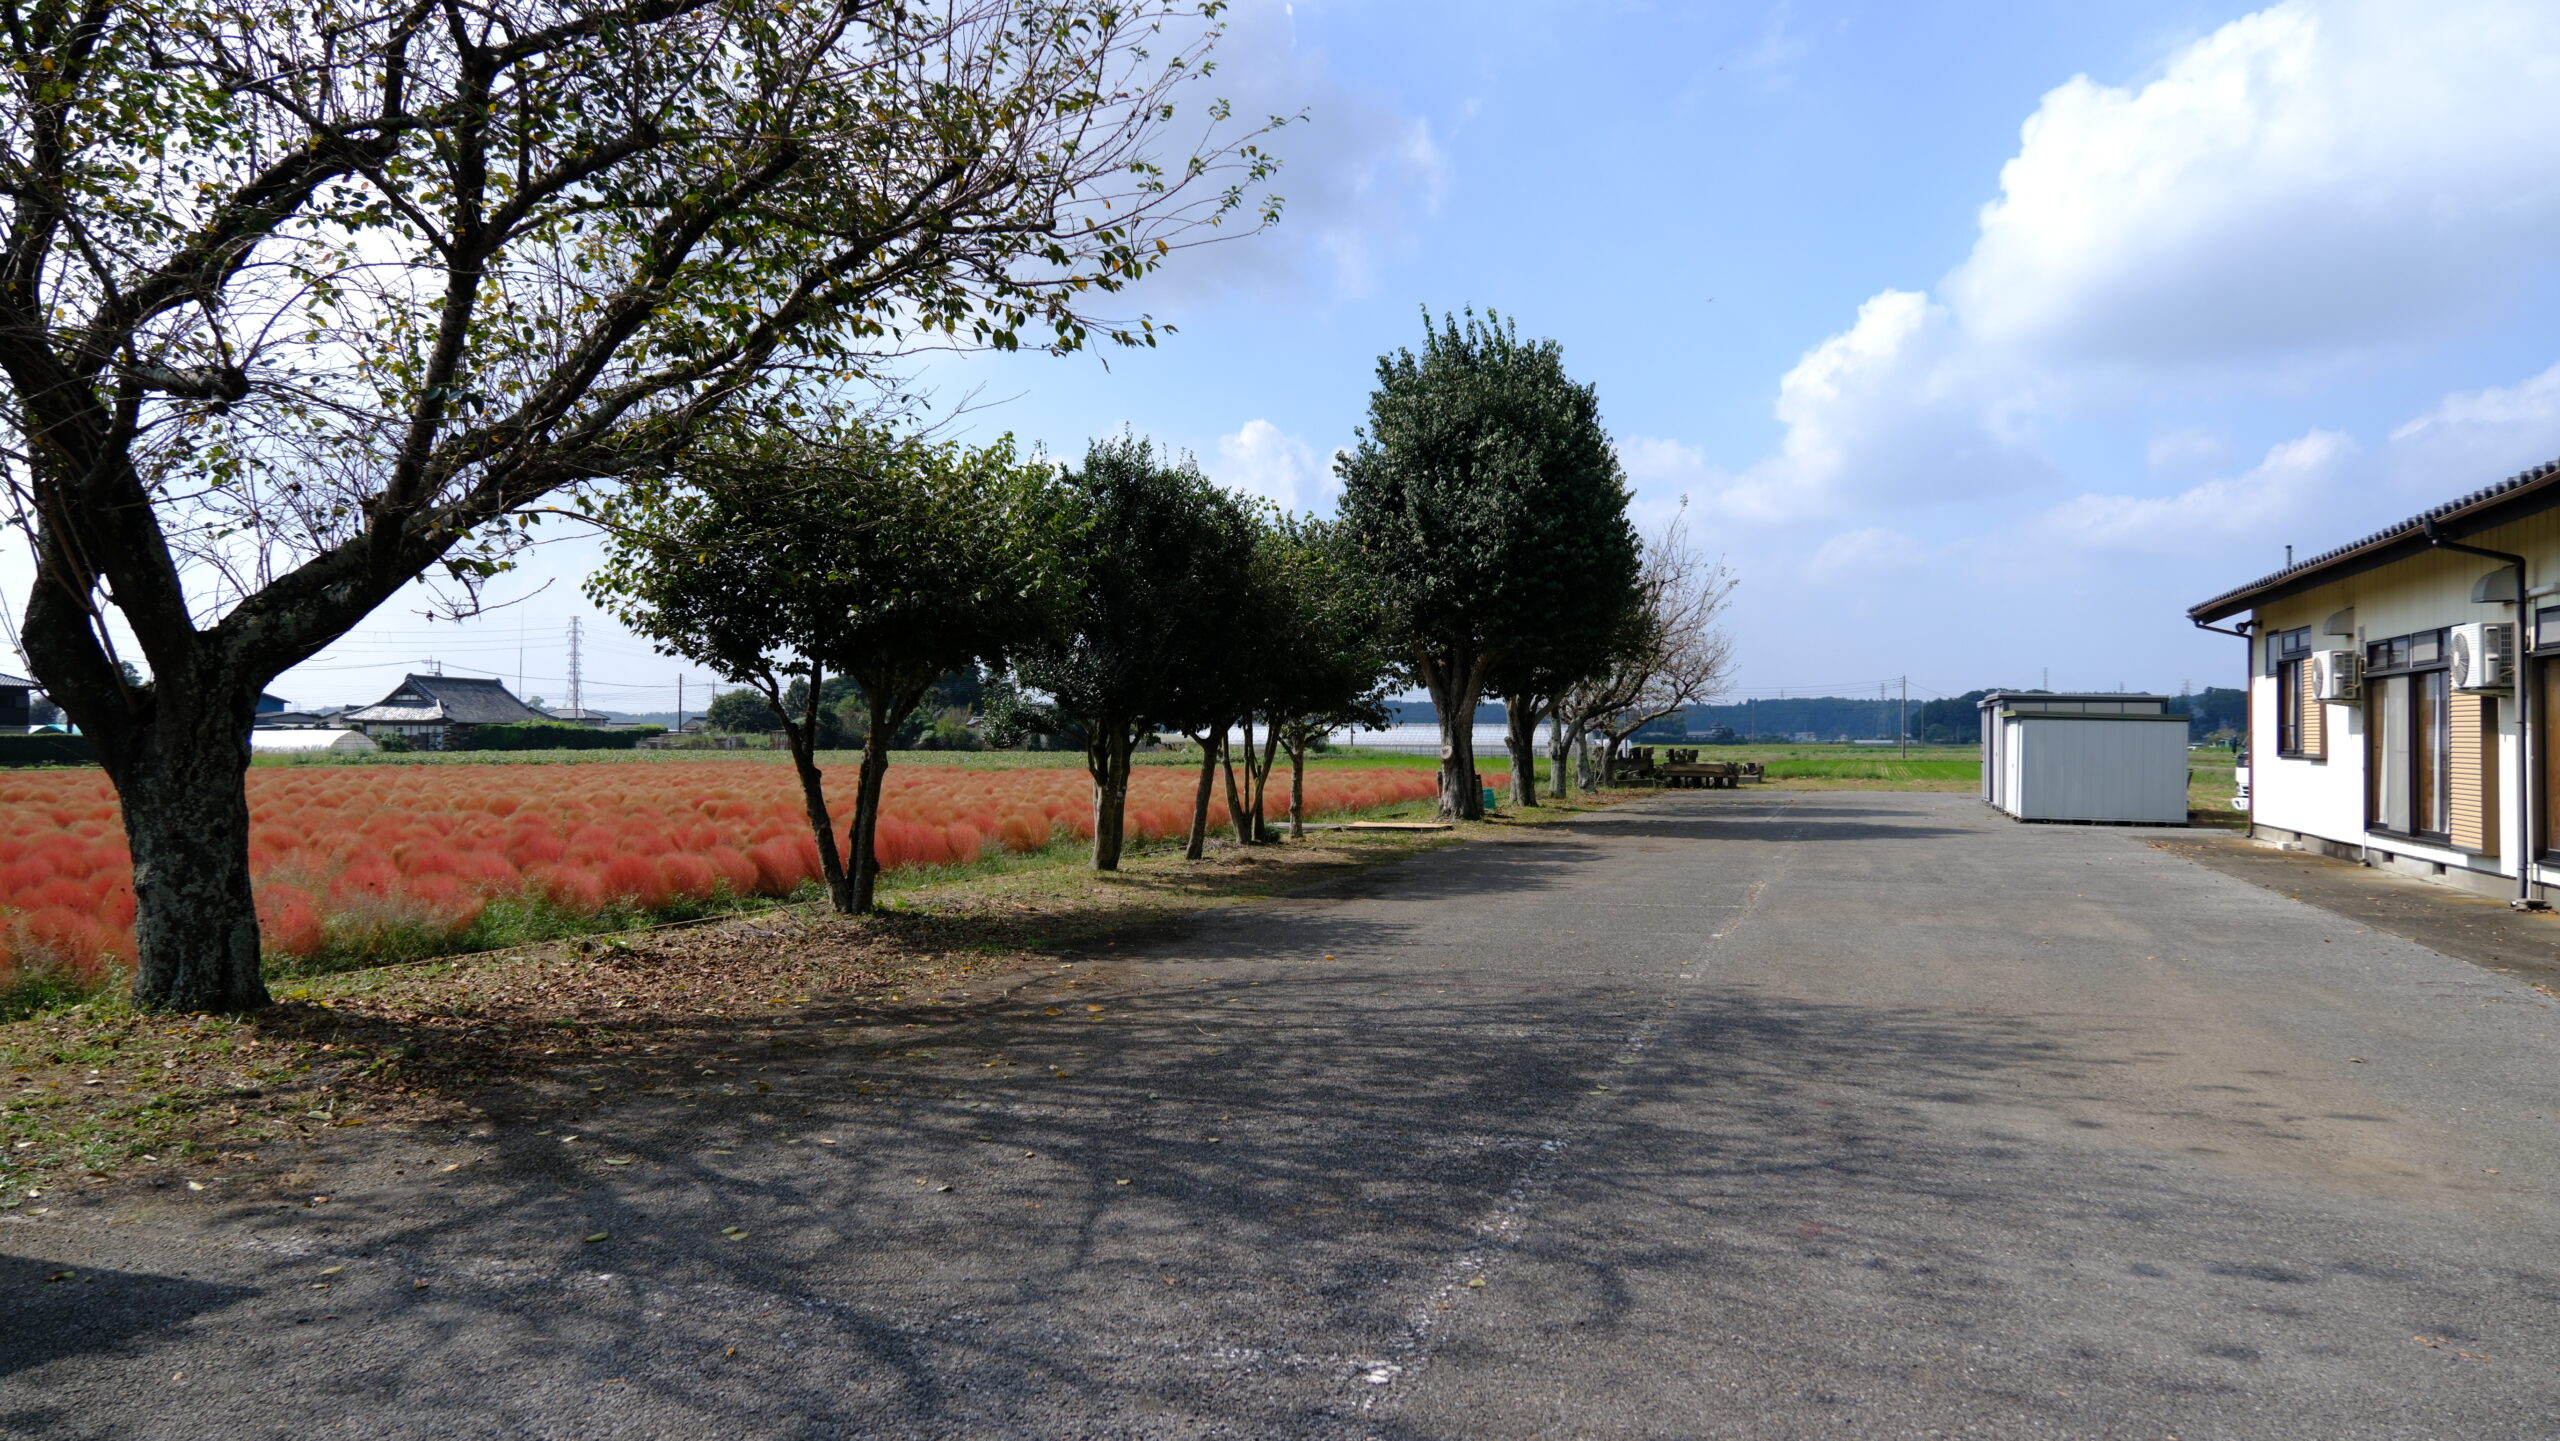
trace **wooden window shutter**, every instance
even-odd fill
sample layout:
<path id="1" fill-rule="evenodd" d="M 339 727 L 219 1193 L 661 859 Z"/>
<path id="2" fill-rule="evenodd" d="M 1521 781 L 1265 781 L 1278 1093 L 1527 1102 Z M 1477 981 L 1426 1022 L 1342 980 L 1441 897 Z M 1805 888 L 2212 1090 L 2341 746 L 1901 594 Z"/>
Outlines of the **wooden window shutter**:
<path id="1" fill-rule="evenodd" d="M 2307 659 L 2295 663 L 2298 667 L 2295 690 L 2297 706 L 2297 733 L 2299 754 L 2307 759 L 2326 760 L 2325 706 L 2314 693 L 2311 663 Z"/>
<path id="2" fill-rule="evenodd" d="M 2447 791 L 2450 839 L 2456 848 L 2484 855 L 2498 855 L 2499 841 L 2496 706 L 2494 698 L 2468 692 L 2453 692 L 2448 710 L 2450 760 Z"/>

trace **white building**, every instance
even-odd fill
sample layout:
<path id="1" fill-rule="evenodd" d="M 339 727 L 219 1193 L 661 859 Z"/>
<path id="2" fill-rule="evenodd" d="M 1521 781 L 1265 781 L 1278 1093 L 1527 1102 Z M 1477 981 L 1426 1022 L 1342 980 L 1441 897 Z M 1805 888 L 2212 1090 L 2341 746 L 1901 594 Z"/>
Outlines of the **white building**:
<path id="1" fill-rule="evenodd" d="M 2252 835 L 2536 903 L 2560 874 L 2552 823 L 2560 787 L 2550 721 L 2560 711 L 2560 542 L 2560 463 L 2553 462 L 2202 602 L 2189 611 L 2195 624 L 2244 634 L 2250 662 L 2249 774 Z"/>
<path id="2" fill-rule="evenodd" d="M 312 728 L 260 728 L 251 732 L 252 755 L 368 754 L 380 751 L 379 744 L 362 732 L 349 729 Z"/>
<path id="3" fill-rule="evenodd" d="M 2187 822 L 2187 715 L 2169 711 L 2167 696 L 2020 692 L 1991 694 L 1980 700 L 1982 797 L 1990 804 L 2019 820 L 2084 823 L 2182 825 Z"/>

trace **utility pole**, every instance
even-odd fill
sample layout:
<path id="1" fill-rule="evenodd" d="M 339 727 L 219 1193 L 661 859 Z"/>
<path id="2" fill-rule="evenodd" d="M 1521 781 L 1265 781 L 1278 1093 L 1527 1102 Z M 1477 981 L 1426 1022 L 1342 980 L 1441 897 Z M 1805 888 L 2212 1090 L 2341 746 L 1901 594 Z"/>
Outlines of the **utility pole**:
<path id="1" fill-rule="evenodd" d="M 685 700 L 684 677 L 680 672 L 676 679 L 676 707 L 674 733 L 682 734 L 684 723 Z"/>
<path id="2" fill-rule="evenodd" d="M 1901 687 L 1899 711 L 1899 718 L 1897 724 L 1898 754 L 1907 758 L 1908 730 L 1908 679 L 1906 675 L 1899 678 Z"/>
<path id="3" fill-rule="evenodd" d="M 569 707 L 574 712 L 582 712 L 581 629 L 580 618 L 572 616 L 569 628 L 568 682 L 569 688 Z"/>

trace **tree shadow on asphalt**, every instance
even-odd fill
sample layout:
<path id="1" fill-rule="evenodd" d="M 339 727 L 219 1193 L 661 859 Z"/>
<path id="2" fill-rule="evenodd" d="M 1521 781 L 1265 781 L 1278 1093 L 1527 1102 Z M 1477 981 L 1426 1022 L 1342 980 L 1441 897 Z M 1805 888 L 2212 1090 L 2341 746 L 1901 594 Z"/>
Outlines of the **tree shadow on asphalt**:
<path id="1" fill-rule="evenodd" d="M 0 1254 L 0 1297 L 9 1298 L 0 1309 L 0 1378 L 62 1357 L 112 1349 L 229 1307 L 258 1294 L 252 1288 L 142 1272 L 74 1266 L 19 1254 Z M 0 1410 L 0 1428 L 17 1435 L 27 1418 Z"/>
<path id="2" fill-rule="evenodd" d="M 1951 1122 L 1943 1108 L 1986 1097 L 2060 1113 L 2086 1088 L 2105 1029 L 2084 1021 L 1812 1004 L 1726 989 L 1698 998 L 1634 1068 L 1613 1061 L 1657 994 L 1563 978 L 1543 997 L 1425 994 L 1430 977 L 1339 963 L 1220 981 L 1221 962 L 1272 954 L 1267 939 L 1126 962 L 1108 990 L 1065 987 L 1069 972 L 873 1047 L 845 1042 L 846 1017 L 817 1010 L 776 1021 L 757 1045 L 663 1057 L 697 1064 L 683 1094 L 616 1094 L 485 1138 L 490 1152 L 433 1201 L 345 1198 L 322 1238 L 313 1212 L 269 1206 L 234 1223 L 377 1257 L 391 1280 L 338 1308 L 390 1333 L 399 1364 L 361 1368 L 344 1383 L 367 1404 L 469 1426 L 513 1414 L 491 1357 L 535 1358 L 606 1408 L 776 1436 L 961 1434 L 1036 1437 L 1167 1417 L 1259 1436 L 1347 1426 L 1377 1361 L 1419 1356 L 1412 1319 L 1422 1307 L 1469 1304 L 1447 1270 L 1509 1197 L 1543 1209 L 1518 1258 L 1580 1277 L 1557 1301 L 1579 1334 L 1643 1338 L 1642 1295 L 1664 1284 L 1705 1286 L 1762 1312 L 1845 1234 L 1882 1253 L 1897 1302 L 1959 1329 L 1982 1284 L 1964 1238 L 1928 1218 L 2001 1214 L 2035 1228 L 1997 1179 L 2021 1154 L 1997 1121 Z M 2195 1201 L 2167 1176 L 2110 1177 L 2111 1201 L 2070 1201 L 2080 1215 L 2136 1229 L 2172 1224 Z M 289 1288 L 317 1257 L 264 1265 L 260 1283 Z M 1304 949 L 1339 942 L 1340 918 L 1307 918 Z M 1369 1421 L 1375 1435 L 1443 1435 L 1423 1424 Z M 1863 1114 L 1841 1114 L 1844 1094 L 1871 1098 Z M 1799 1235 L 1817 1209 L 1836 1225 Z"/>

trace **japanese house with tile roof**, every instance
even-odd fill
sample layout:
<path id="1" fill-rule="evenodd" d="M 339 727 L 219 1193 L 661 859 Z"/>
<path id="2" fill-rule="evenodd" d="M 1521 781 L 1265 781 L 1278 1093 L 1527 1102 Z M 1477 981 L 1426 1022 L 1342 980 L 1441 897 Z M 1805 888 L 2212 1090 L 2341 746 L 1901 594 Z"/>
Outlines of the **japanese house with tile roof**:
<path id="1" fill-rule="evenodd" d="M 26 731 L 30 724 L 31 700 L 38 687 L 32 680 L 0 673 L 0 732 Z"/>
<path id="2" fill-rule="evenodd" d="M 2560 463 L 2554 461 L 2203 601 L 2188 611 L 2194 624 L 2245 636 L 2249 658 L 2249 825 L 2253 837 L 2407 872 L 2538 907 L 2560 876 L 2560 649 Z"/>
<path id="3" fill-rule="evenodd" d="M 348 713 L 342 720 L 371 736 L 400 735 L 420 749 L 452 749 L 470 728 L 486 725 L 552 723 L 553 718 L 524 704 L 495 679 L 411 674 L 380 702 Z"/>

